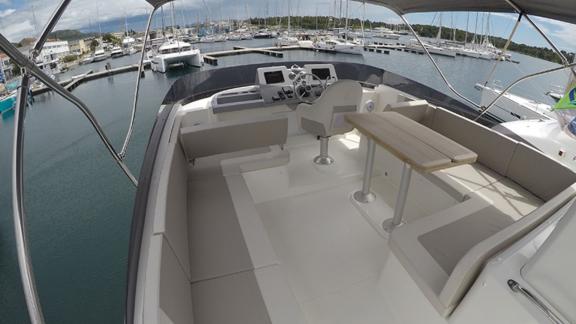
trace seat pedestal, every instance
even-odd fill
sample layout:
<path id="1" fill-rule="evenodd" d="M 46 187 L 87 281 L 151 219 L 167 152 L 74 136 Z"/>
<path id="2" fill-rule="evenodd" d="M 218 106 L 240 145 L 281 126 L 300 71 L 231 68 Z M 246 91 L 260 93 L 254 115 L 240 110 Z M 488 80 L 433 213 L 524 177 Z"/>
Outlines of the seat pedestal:
<path id="1" fill-rule="evenodd" d="M 331 137 L 321 137 L 323 136 L 319 137 L 320 143 L 320 155 L 314 158 L 313 162 L 319 165 L 330 165 L 334 163 L 334 159 L 328 155 L 328 148 L 329 138 Z"/>

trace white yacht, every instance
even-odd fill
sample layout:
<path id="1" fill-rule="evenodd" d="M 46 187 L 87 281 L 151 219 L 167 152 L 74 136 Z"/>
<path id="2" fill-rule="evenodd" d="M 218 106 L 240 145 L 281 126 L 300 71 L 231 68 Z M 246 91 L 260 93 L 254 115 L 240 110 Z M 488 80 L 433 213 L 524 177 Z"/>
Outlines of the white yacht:
<path id="1" fill-rule="evenodd" d="M 313 43 L 314 48 L 326 51 L 337 53 L 349 54 L 356 55 L 363 55 L 364 50 L 362 45 L 348 40 L 335 37 L 329 37 L 317 41 Z"/>
<path id="2" fill-rule="evenodd" d="M 151 62 L 152 70 L 157 72 L 166 73 L 169 68 L 174 66 L 187 65 L 197 67 L 202 67 L 202 57 L 199 49 L 192 48 L 192 45 L 188 43 L 176 40 L 170 40 L 162 44 L 158 49 L 157 54 L 153 57 Z"/>
<path id="3" fill-rule="evenodd" d="M 401 36 L 388 28 L 384 27 L 376 27 L 378 28 L 374 28 L 373 35 L 373 37 L 378 38 L 380 38 L 390 40 L 398 40 Z"/>
<path id="4" fill-rule="evenodd" d="M 301 323 L 469 324 L 492 323 L 503 324 L 576 323 L 576 259 L 573 252 L 576 238 L 576 173 L 529 145 L 505 136 L 469 118 L 479 117 L 470 100 L 460 95 L 444 77 L 445 83 L 463 103 L 418 82 L 378 68 L 355 63 L 293 62 L 255 64 L 193 72 L 176 81 L 163 101 L 151 134 L 139 178 L 125 164 L 126 150 L 134 124 L 141 73 L 137 73 L 136 97 L 123 147 L 117 151 L 86 105 L 39 70 L 5 38 L 0 36 L 0 48 L 16 63 L 30 68 L 23 77 L 21 93 L 25 94 L 32 74 L 72 103 L 88 118 L 109 154 L 136 189 L 129 250 L 124 322 L 128 324 L 159 323 L 213 323 L 288 324 Z M 32 324 L 44 323 L 27 238 L 23 183 L 24 171 L 23 131 L 26 103 L 19 100 L 15 114 L 12 194 L 15 237 L 24 294 Z M 576 22 L 576 2 L 564 0 L 517 0 L 511 8 L 505 1 L 447 0 L 371 0 L 392 9 L 403 19 L 411 12 L 481 10 L 536 15 L 567 22 Z M 149 17 L 167 0 L 147 0 L 154 8 Z M 52 29 L 47 28 L 38 39 L 40 48 Z M 407 27 L 421 41 L 407 20 Z M 47 25 L 54 26 L 59 14 Z"/>
<path id="5" fill-rule="evenodd" d="M 574 122 L 576 115 L 574 108 L 568 109 L 555 109 L 550 113 L 554 114 L 553 118 L 544 118 L 515 121 L 500 124 L 494 128 L 496 130 L 511 137 L 516 138 L 527 143 L 574 170 L 576 170 L 576 128 Z M 572 105 L 576 104 L 576 84 L 573 77 L 566 94 L 570 100 Z"/>
<path id="6" fill-rule="evenodd" d="M 114 58 L 118 58 L 123 56 L 126 54 L 124 50 L 119 46 L 114 46 L 111 51 L 110 54 L 111 57 Z"/>
<path id="7" fill-rule="evenodd" d="M 498 99 L 488 113 L 501 121 L 506 122 L 531 119 L 548 120 L 556 120 L 556 115 L 550 105 L 526 98 L 509 92 L 502 94 L 502 90 L 497 86 L 490 86 L 479 83 L 474 86 L 477 90 L 481 91 L 481 106 L 486 106 L 499 96 L 499 99 Z"/>
<path id="8" fill-rule="evenodd" d="M 423 44 L 429 53 L 436 55 L 448 57 L 452 57 L 452 58 L 456 57 L 456 52 L 454 49 L 442 46 L 438 46 L 424 41 L 421 45 L 416 39 L 411 39 L 405 46 L 406 49 L 421 52 L 423 51 Z"/>
<path id="9" fill-rule="evenodd" d="M 296 37 L 290 36 L 287 34 L 277 38 L 275 42 L 275 45 L 279 47 L 290 46 L 298 46 L 299 44 L 299 39 Z"/>
<path id="10" fill-rule="evenodd" d="M 93 60 L 91 61 L 96 62 L 98 62 L 106 60 L 108 57 L 109 59 L 109 54 L 104 51 L 104 49 L 100 48 L 94 52 Z"/>

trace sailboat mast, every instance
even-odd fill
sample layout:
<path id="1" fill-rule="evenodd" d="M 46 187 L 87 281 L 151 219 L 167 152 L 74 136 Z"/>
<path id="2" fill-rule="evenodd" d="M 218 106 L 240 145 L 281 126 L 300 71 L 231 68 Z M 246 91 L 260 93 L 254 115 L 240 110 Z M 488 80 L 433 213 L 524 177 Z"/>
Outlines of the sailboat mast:
<path id="1" fill-rule="evenodd" d="M 349 0 L 346 0 L 346 11 L 345 28 L 345 39 L 348 40 L 348 32 L 349 16 L 348 18 L 349 10 Z"/>
<path id="2" fill-rule="evenodd" d="M 291 30 L 291 0 L 288 0 L 288 33 L 290 36 Z"/>
<path id="3" fill-rule="evenodd" d="M 440 41 L 442 32 L 442 13 L 440 13 L 439 18 L 439 27 L 437 37 L 436 36 L 437 41 Z"/>
<path id="4" fill-rule="evenodd" d="M 164 12 L 163 8 L 164 8 L 162 5 L 161 10 L 161 14 L 162 34 L 165 39 L 166 34 L 165 36 L 165 21 Z"/>
<path id="5" fill-rule="evenodd" d="M 469 18 L 470 14 L 468 11 L 467 15 L 466 26 L 465 34 L 464 45 L 468 44 L 467 43 L 468 32 L 469 24 Z"/>

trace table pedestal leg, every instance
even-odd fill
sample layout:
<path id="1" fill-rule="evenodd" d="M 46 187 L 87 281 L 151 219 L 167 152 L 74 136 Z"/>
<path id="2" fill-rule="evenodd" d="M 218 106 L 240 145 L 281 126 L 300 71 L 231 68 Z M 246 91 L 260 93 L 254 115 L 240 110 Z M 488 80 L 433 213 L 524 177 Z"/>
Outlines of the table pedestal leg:
<path id="1" fill-rule="evenodd" d="M 386 232 L 391 233 L 395 228 L 403 223 L 403 215 L 407 199 L 412 172 L 411 166 L 406 163 L 404 163 L 399 191 L 396 202 L 394 211 L 394 215 L 392 219 L 389 219 L 383 222 L 383 228 Z"/>
<path id="2" fill-rule="evenodd" d="M 355 192 L 353 196 L 355 200 L 361 203 L 369 203 L 375 200 L 375 195 L 370 191 L 373 169 L 375 150 L 376 146 L 374 140 L 368 137 L 367 157 L 366 155 L 365 168 L 364 172 L 362 190 Z"/>

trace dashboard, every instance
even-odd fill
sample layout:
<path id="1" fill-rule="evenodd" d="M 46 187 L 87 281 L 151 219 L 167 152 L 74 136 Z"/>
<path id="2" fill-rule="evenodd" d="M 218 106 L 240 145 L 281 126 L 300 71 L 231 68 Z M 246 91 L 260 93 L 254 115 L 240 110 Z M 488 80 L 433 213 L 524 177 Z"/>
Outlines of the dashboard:
<path id="1" fill-rule="evenodd" d="M 289 68 L 285 66 L 262 67 L 257 70 L 255 85 L 227 90 L 214 95 L 212 102 L 212 108 L 215 113 L 219 113 L 284 104 L 290 106 L 295 106 L 304 101 L 309 97 L 314 98 L 320 97 L 325 88 L 338 80 L 334 66 L 331 64 L 312 64 L 301 67 L 296 65 Z"/>

